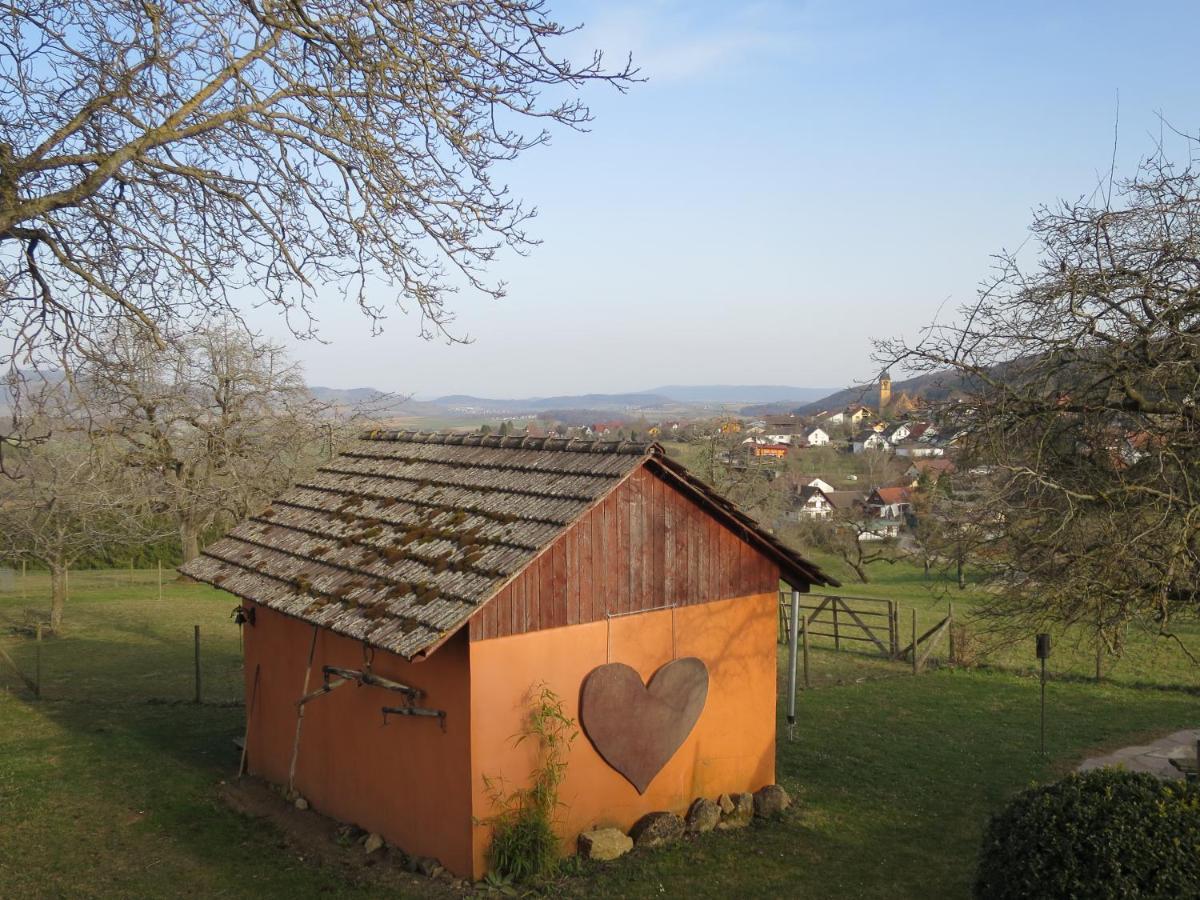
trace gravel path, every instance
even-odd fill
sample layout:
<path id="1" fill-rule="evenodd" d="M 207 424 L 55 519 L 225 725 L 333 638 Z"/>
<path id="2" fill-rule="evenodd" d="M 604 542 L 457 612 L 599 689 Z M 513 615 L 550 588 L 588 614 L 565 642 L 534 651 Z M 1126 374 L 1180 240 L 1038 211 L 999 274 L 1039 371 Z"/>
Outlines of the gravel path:
<path id="1" fill-rule="evenodd" d="M 1161 778 L 1182 779 L 1183 774 L 1170 763 L 1170 759 L 1196 759 L 1197 743 L 1200 738 L 1200 729 L 1191 729 L 1173 733 L 1149 744 L 1122 748 L 1110 754 L 1087 759 L 1077 769 L 1081 772 L 1103 767 L 1115 766 L 1134 771 L 1147 772 Z"/>

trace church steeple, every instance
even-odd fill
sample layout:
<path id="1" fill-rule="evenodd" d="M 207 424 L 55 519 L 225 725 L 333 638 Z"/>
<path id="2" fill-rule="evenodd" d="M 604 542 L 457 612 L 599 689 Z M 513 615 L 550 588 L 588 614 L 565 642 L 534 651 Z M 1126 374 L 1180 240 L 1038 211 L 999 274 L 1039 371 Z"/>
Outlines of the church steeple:
<path id="1" fill-rule="evenodd" d="M 885 409 L 890 405 L 892 392 L 892 383 L 889 371 L 886 369 L 881 372 L 879 379 L 879 411 L 882 416 Z"/>

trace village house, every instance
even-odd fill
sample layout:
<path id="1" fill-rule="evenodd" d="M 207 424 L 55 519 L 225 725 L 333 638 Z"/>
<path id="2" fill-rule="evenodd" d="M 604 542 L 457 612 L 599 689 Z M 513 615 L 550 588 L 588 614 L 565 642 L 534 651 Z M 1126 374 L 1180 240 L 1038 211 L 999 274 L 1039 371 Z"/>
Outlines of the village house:
<path id="1" fill-rule="evenodd" d="M 752 456 L 756 458 L 785 459 L 791 447 L 786 443 L 759 443 L 755 442 L 751 448 Z"/>
<path id="2" fill-rule="evenodd" d="M 894 451 L 897 457 L 916 458 L 941 457 L 945 452 L 944 448 L 935 444 L 916 441 L 908 441 L 894 446 Z"/>
<path id="3" fill-rule="evenodd" d="M 867 430 L 856 435 L 851 442 L 852 452 L 857 454 L 872 450 L 876 450 L 886 452 L 891 450 L 891 445 L 883 435 L 873 430 Z"/>
<path id="4" fill-rule="evenodd" d="M 412 856 L 434 857 L 458 877 L 479 878 L 485 873 L 493 808 L 487 778 L 523 784 L 536 763 L 536 741 L 516 743 L 540 685 L 553 690 L 585 735 L 569 747 L 555 828 L 569 849 L 579 833 L 601 823 L 626 829 L 651 810 L 683 813 L 695 797 L 752 791 L 775 781 L 778 596 L 781 580 L 801 591 L 837 583 L 670 459 L 658 444 L 370 431 L 313 475 L 209 547 L 182 571 L 238 596 L 243 624 L 247 771 L 302 795 L 316 811 L 376 833 Z M 655 713 L 642 701 L 667 672 L 688 703 Z M 609 715 L 621 685 L 631 684 L 621 718 Z"/>
<path id="5" fill-rule="evenodd" d="M 926 458 L 915 460 L 905 472 L 906 477 L 911 480 L 913 487 L 923 478 L 930 483 L 935 483 L 942 475 L 951 474 L 955 471 L 955 465 L 953 461 L 942 458 Z"/>
<path id="6" fill-rule="evenodd" d="M 830 444 L 830 437 L 828 433 L 819 427 L 809 428 L 803 431 L 803 439 L 808 446 L 824 446 Z"/>
<path id="7" fill-rule="evenodd" d="M 912 514 L 912 493 L 910 488 L 905 486 L 893 486 L 874 489 L 867 498 L 865 506 L 869 513 L 875 518 L 899 522 L 906 520 Z"/>
<path id="8" fill-rule="evenodd" d="M 764 431 L 769 434 L 793 435 L 799 433 L 805 423 L 793 413 L 782 415 L 764 416 Z"/>
<path id="9" fill-rule="evenodd" d="M 793 497 L 790 512 L 791 517 L 798 520 L 806 518 L 825 518 L 832 514 L 834 508 L 826 495 L 834 490 L 830 484 L 820 478 L 812 477 L 805 477 L 798 480 Z"/>
<path id="10" fill-rule="evenodd" d="M 831 513 L 843 518 L 849 518 L 856 517 L 862 513 L 867 496 L 864 492 L 848 490 L 831 490 L 822 492 L 831 509 Z"/>

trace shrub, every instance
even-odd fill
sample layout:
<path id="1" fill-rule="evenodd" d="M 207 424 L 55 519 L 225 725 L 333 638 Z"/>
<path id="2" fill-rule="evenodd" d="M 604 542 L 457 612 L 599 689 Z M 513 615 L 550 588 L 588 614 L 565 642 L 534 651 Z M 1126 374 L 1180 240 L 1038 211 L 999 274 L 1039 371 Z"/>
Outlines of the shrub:
<path id="1" fill-rule="evenodd" d="M 1069 776 L 1057 783 L 1024 791 L 991 820 L 985 832 L 974 890 L 977 900 L 1007 900 L 1011 898 L 1144 898 L 1200 896 L 1200 785 L 1166 782 L 1147 774 L 1107 769 Z"/>
<path id="2" fill-rule="evenodd" d="M 514 739 L 517 745 L 528 739 L 537 741 L 539 749 L 538 763 L 531 774 L 529 787 L 506 791 L 498 781 L 485 777 L 485 785 L 493 807 L 499 811 L 486 822 L 492 826 L 492 839 L 489 849 L 489 865 L 492 873 L 507 881 L 527 883 L 548 877 L 557 871 L 560 858 L 560 842 L 554 830 L 554 817 L 559 806 L 558 789 L 566 773 L 566 756 L 578 733 L 574 721 L 564 713 L 562 699 L 543 683 L 538 689 L 526 728 Z"/>

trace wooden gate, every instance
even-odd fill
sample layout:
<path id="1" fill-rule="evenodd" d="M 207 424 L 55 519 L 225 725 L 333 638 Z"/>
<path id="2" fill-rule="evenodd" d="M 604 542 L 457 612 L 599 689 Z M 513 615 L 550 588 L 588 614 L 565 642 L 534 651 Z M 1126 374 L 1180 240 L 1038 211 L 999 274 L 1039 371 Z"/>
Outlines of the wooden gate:
<path id="1" fill-rule="evenodd" d="M 900 655 L 898 614 L 895 601 L 877 598 L 828 595 L 800 594 L 802 622 L 810 638 L 832 639 L 834 649 L 841 650 L 843 644 L 865 643 L 872 645 L 884 656 L 895 658 Z M 786 643 L 790 634 L 791 592 L 780 592 L 779 623 L 779 643 Z"/>

